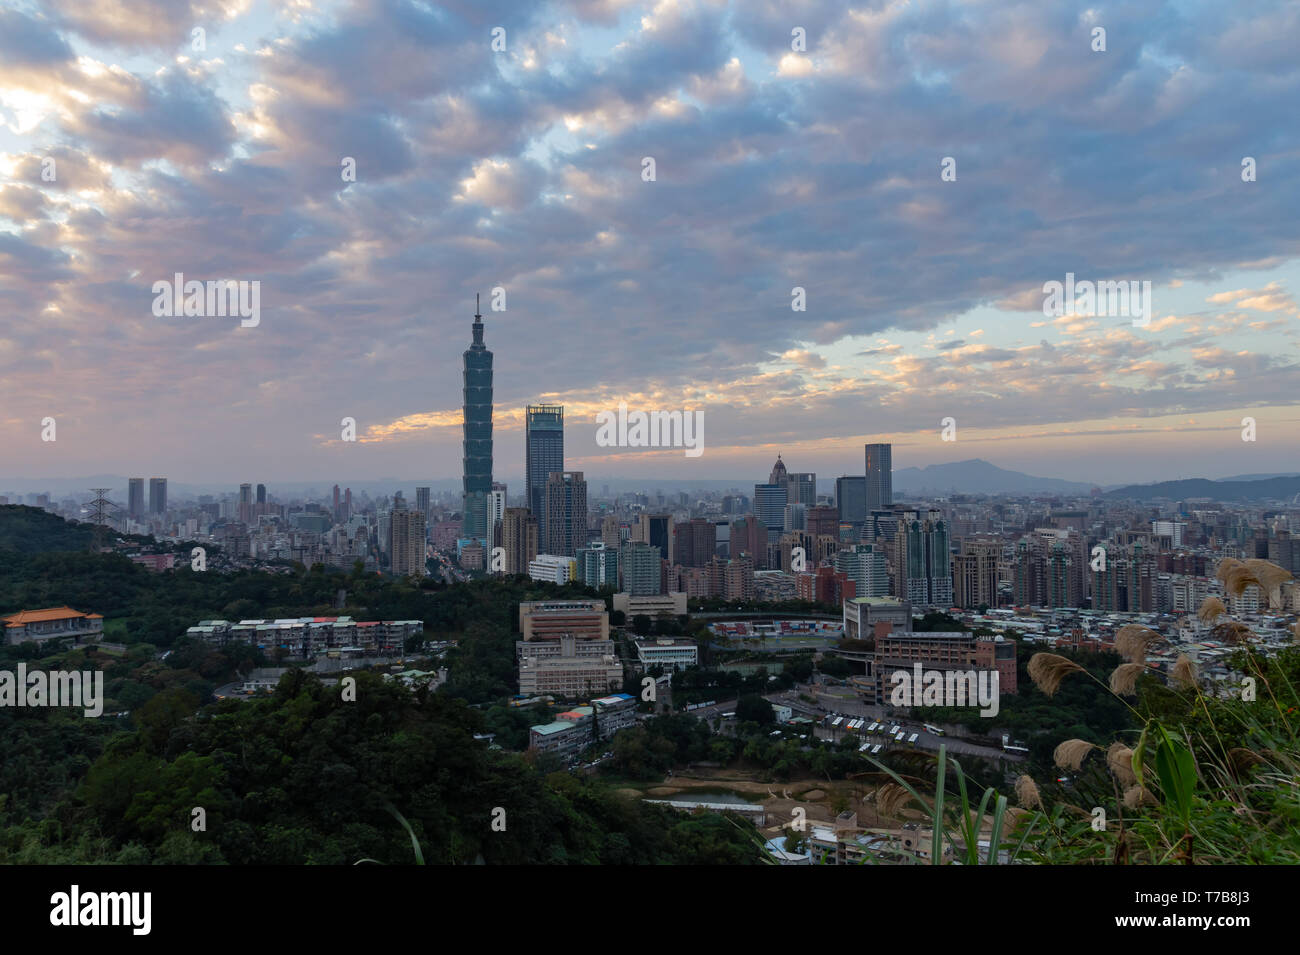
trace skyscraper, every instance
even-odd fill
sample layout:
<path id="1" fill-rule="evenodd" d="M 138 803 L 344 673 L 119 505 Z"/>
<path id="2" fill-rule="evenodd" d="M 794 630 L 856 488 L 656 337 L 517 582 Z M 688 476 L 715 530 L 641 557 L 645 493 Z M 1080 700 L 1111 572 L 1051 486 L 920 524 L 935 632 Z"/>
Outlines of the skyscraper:
<path id="1" fill-rule="evenodd" d="M 128 492 L 128 513 L 131 518 L 138 518 L 144 515 L 145 511 L 144 498 L 144 478 L 130 478 Z"/>
<path id="2" fill-rule="evenodd" d="M 808 472 L 792 472 L 787 474 L 787 504 L 800 503 L 811 509 L 817 502 L 816 485 L 816 474 Z"/>
<path id="3" fill-rule="evenodd" d="M 430 511 L 431 487 L 416 487 L 416 510 L 425 516 L 426 522 Z M 336 501 L 338 499 L 336 487 Z"/>
<path id="4" fill-rule="evenodd" d="M 757 520 L 771 531 L 780 532 L 784 526 L 785 508 L 787 501 L 787 487 L 784 483 L 755 484 L 754 493 L 754 513 Z"/>
<path id="5" fill-rule="evenodd" d="M 253 493 L 251 483 L 244 483 L 239 486 L 238 519 L 241 523 L 248 523 L 251 521 Z"/>
<path id="6" fill-rule="evenodd" d="M 488 501 L 492 480 L 492 444 L 493 356 L 484 343 L 484 328 L 476 294 L 476 310 L 472 327 L 472 344 L 463 354 L 463 503 L 462 536 L 486 541 L 490 531 L 488 519 Z"/>
<path id="7" fill-rule="evenodd" d="M 836 480 L 836 504 L 840 521 L 860 525 L 865 521 L 867 513 L 866 496 L 866 478 L 861 476 L 842 476 Z"/>
<path id="8" fill-rule="evenodd" d="M 150 478 L 149 489 L 149 508 L 151 514 L 165 514 L 167 507 L 167 478 Z"/>
<path id="9" fill-rule="evenodd" d="M 539 532 L 545 541 L 545 500 L 546 486 L 551 474 L 564 471 L 563 418 L 563 407 L 559 405 L 527 406 L 526 413 L 525 449 L 526 505 L 538 520 Z"/>
<path id="10" fill-rule="evenodd" d="M 865 444 L 866 509 L 869 511 L 889 508 L 892 504 L 892 445 L 887 443 Z"/>
<path id="11" fill-rule="evenodd" d="M 583 472 L 552 472 L 546 486 L 545 554 L 574 557 L 578 549 L 586 544 L 587 534 L 587 487 Z"/>
<path id="12" fill-rule="evenodd" d="M 768 483 L 775 485 L 784 485 L 787 483 L 788 475 L 787 469 L 782 461 L 780 454 L 778 454 L 778 458 L 771 471 Z"/>
<path id="13" fill-rule="evenodd" d="M 266 504 L 266 488 L 265 484 L 259 483 L 256 487 L 256 504 L 261 506 Z"/>

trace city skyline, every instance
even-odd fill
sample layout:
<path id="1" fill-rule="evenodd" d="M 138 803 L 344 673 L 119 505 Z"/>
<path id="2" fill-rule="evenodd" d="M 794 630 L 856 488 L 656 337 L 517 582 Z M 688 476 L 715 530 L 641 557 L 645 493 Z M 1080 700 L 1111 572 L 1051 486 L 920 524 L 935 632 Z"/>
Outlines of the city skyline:
<path id="1" fill-rule="evenodd" d="M 231 5 L 207 25 L 203 50 L 166 18 L 128 23 L 109 7 L 0 11 L 0 299 L 10 320 L 0 337 L 0 434 L 25 475 L 163 472 L 178 480 L 300 479 L 313 474 L 455 476 L 462 425 L 455 361 L 468 296 L 484 290 L 487 327 L 497 344 L 497 462 L 522 460 L 525 407 L 539 402 L 566 406 L 566 467 L 594 475 L 719 479 L 759 473 L 778 452 L 817 474 L 851 474 L 862 443 L 888 441 L 913 465 L 982 458 L 1017 471 L 1103 484 L 1287 470 L 1300 430 L 1294 395 L 1297 261 L 1294 130 L 1282 122 L 1300 84 L 1288 57 L 1300 26 L 1282 3 L 1243 11 L 1160 4 L 1144 13 L 1060 3 L 970 9 L 958 23 L 895 5 L 868 17 L 830 1 L 800 8 L 807 49 L 792 50 L 790 14 L 705 3 L 554 4 L 432 12 L 413 7 L 399 26 L 382 3 L 310 6 Z M 705 453 L 597 446 L 596 415 L 619 407 L 702 411 L 708 423 Z M 153 284 L 176 276 L 261 283 L 259 321 L 155 316 Z M 1046 284 L 1079 280 L 1151 282 L 1153 311 L 1141 328 L 1124 316 L 1043 315 Z M 1093 51 L 1089 34 L 1105 18 L 1109 47 Z M 340 440 L 341 419 L 356 419 L 357 442 Z M 1257 440 L 1240 441 L 1245 417 L 1258 422 Z M 58 423 L 57 441 L 41 441 L 44 419 Z M 502 51 L 489 45 L 498 22 L 508 38 Z"/>

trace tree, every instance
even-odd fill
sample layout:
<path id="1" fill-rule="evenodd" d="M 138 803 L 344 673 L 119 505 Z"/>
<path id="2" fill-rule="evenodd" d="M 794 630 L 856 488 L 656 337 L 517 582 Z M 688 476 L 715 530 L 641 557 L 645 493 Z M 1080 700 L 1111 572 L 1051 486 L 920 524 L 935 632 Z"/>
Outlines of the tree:
<path id="1" fill-rule="evenodd" d="M 771 704 L 762 697 L 756 694 L 748 694 L 740 697 L 737 702 L 736 711 L 736 719 L 740 722 L 752 722 L 762 726 L 769 726 L 775 723 L 775 714 Z"/>

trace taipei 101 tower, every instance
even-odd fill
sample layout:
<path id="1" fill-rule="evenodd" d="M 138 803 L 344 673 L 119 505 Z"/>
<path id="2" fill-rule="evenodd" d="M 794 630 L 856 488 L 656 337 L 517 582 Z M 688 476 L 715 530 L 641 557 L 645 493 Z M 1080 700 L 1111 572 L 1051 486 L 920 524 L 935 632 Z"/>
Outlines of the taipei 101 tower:
<path id="1" fill-rule="evenodd" d="M 489 500 L 492 483 L 492 440 L 493 356 L 483 343 L 484 328 L 476 294 L 476 311 L 472 327 L 473 341 L 463 355 L 463 509 L 462 537 L 481 540 L 486 548 L 491 529 L 488 525 Z"/>

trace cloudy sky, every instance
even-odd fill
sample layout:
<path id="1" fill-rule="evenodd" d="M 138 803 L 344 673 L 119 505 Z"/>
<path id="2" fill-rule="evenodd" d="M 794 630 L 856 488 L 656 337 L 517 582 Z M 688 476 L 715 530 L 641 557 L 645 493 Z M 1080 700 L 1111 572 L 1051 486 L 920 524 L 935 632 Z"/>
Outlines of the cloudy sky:
<path id="1" fill-rule="evenodd" d="M 1300 197 L 1300 8 L 1294 2 L 812 2 L 404 0 L 0 0 L 0 477 L 157 474 L 192 482 L 460 476 L 460 360 L 479 291 L 496 366 L 496 474 L 522 475 L 522 407 L 542 399 L 566 405 L 568 466 L 596 476 L 761 479 L 779 450 L 791 470 L 861 474 L 863 441 L 893 440 L 896 468 L 981 457 L 1007 468 L 1098 483 L 1300 470 L 1296 348 Z M 595 415 L 623 401 L 633 409 L 703 411 L 705 453 L 598 448 Z M 244 328 L 237 317 L 155 317 L 153 284 L 180 272 L 189 280 L 259 281 L 260 324 Z M 1043 315 L 1043 284 L 1076 280 L 1151 282 L 1154 309 L 1145 328 L 1122 316 Z M 356 418 L 359 441 L 340 441 L 343 417 Z M 941 440 L 943 418 L 956 419 L 956 442 Z M 1255 418 L 1257 441 L 1241 440 L 1244 417 Z M 44 418 L 56 419 L 56 441 L 41 441 Z M 496 287 L 505 290 L 505 311 L 487 308 Z M 806 311 L 791 309 L 794 287 L 806 290 Z"/>

